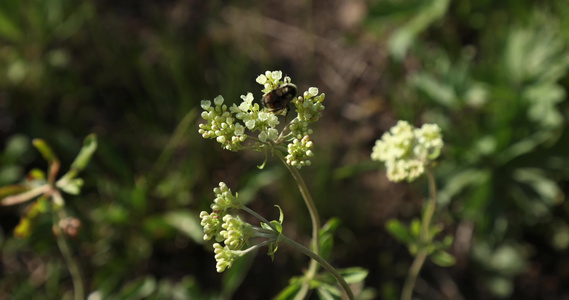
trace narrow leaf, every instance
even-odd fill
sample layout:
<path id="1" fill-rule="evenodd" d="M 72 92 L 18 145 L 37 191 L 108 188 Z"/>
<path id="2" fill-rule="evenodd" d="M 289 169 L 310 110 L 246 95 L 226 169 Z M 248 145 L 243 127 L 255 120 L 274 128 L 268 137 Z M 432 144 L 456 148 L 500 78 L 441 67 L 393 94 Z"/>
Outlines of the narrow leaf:
<path id="1" fill-rule="evenodd" d="M 40 152 L 43 157 L 50 165 L 58 160 L 57 156 L 54 153 L 49 145 L 42 139 L 34 139 L 32 142 L 35 148 Z"/>
<path id="2" fill-rule="evenodd" d="M 413 243 L 412 242 L 416 239 L 411 234 L 408 229 L 408 228 L 403 225 L 400 221 L 395 219 L 392 219 L 387 222 L 386 226 L 386 230 L 395 238 L 399 241 L 405 244 Z"/>
<path id="3" fill-rule="evenodd" d="M 442 250 L 438 250 L 433 253 L 430 257 L 433 262 L 438 265 L 442 267 L 447 267 L 451 266 L 455 264 L 456 260 L 452 255 L 447 252 Z"/>

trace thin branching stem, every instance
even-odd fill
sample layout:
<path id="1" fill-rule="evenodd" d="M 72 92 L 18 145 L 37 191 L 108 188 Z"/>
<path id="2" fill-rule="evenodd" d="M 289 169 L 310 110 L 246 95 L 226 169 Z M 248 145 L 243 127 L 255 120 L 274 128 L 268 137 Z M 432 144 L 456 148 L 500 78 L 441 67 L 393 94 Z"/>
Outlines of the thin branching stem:
<path id="1" fill-rule="evenodd" d="M 321 224 L 317 209 L 306 184 L 297 168 L 286 163 L 286 160 L 283 154 L 279 151 L 275 151 L 276 154 L 291 173 L 297 184 L 304 200 L 310 215 L 312 223 L 312 238 L 311 245 L 313 250 L 316 255 L 319 255 L 319 231 Z M 309 286 L 309 281 L 314 278 L 318 269 L 318 263 L 313 259 L 310 263 L 308 271 L 306 273 L 306 280 L 299 295 L 304 295 L 308 292 Z"/>
<path id="2" fill-rule="evenodd" d="M 333 275 L 340 284 L 346 293 L 349 299 L 352 300 L 355 298 L 348 284 L 345 280 L 334 267 L 330 265 L 327 261 L 312 251 L 305 247 L 290 239 L 284 235 L 281 234 L 279 237 L 279 241 L 282 241 L 299 251 L 308 256 L 314 261 L 316 261 L 323 267 L 331 274 Z"/>
<path id="3" fill-rule="evenodd" d="M 427 245 L 431 242 L 429 231 L 432 219 L 436 210 L 436 204 L 437 194 L 435 180 L 431 172 L 427 168 L 426 173 L 428 180 L 430 196 L 426 205 L 425 211 L 423 215 L 421 227 L 419 249 L 417 254 L 410 268 L 402 290 L 401 300 L 411 300 L 414 288 L 417 278 L 428 255 Z"/>
<path id="4" fill-rule="evenodd" d="M 63 218 L 62 211 L 54 208 L 53 211 L 53 225 L 57 232 L 56 234 L 57 244 L 64 259 L 66 263 L 67 267 L 72 279 L 74 290 L 74 300 L 81 300 L 85 299 L 84 294 L 84 285 L 79 267 L 72 254 L 70 248 L 64 235 L 65 234 L 59 227 L 59 220 Z"/>

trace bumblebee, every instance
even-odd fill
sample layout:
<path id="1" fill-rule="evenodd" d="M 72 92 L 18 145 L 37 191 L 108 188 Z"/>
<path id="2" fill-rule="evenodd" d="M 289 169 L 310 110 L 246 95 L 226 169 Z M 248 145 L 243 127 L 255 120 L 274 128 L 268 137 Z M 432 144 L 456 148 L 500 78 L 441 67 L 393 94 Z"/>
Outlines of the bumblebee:
<path id="1" fill-rule="evenodd" d="M 263 96 L 262 101 L 263 106 L 270 112 L 274 114 L 280 114 L 283 112 L 287 113 L 289 103 L 296 97 L 297 93 L 297 88 L 294 84 L 290 83 L 285 83 L 268 93 Z"/>

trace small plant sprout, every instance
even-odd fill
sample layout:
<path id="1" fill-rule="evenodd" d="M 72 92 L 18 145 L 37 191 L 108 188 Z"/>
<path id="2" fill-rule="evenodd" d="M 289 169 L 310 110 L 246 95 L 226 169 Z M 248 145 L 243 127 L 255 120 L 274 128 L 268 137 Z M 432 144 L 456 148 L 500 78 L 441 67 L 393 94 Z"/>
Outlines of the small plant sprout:
<path id="1" fill-rule="evenodd" d="M 231 267 L 234 261 L 241 256 L 263 246 L 268 246 L 268 255 L 273 258 L 280 242 L 303 253 L 311 258 L 310 265 L 303 276 L 290 281 L 290 285 L 276 298 L 301 299 L 306 297 L 311 289 L 317 289 L 320 295 L 342 294 L 338 287 L 329 281 L 330 277 L 318 274 L 318 267 L 322 266 L 340 285 L 350 300 L 355 298 L 344 276 L 352 283 L 364 281 L 368 272 L 360 268 L 351 268 L 338 271 L 319 255 L 321 247 L 326 247 L 325 251 L 330 251 L 331 243 L 320 243 L 320 235 L 326 240 L 330 241 L 336 222 L 328 223 L 322 228 L 315 204 L 299 171 L 302 167 L 311 165 L 310 159 L 314 156 L 311 124 L 319 120 L 324 109 L 322 102 L 326 96 L 313 87 L 297 96 L 298 90 L 287 75 L 283 78 L 281 71 L 268 71 L 256 77 L 256 82 L 262 85 L 263 96 L 259 103 L 255 103 L 253 93 L 248 93 L 241 96 L 241 103 L 228 106 L 221 95 L 212 100 L 201 101 L 202 117 L 206 122 L 199 125 L 199 132 L 205 139 L 215 139 L 224 149 L 232 151 L 249 150 L 269 152 L 276 156 L 287 168 L 295 180 L 306 205 L 312 221 L 312 234 L 311 249 L 306 248 L 287 237 L 282 231 L 284 216 L 281 210 L 279 220 L 268 221 L 257 213 L 239 203 L 237 194 L 233 195 L 227 186 L 223 183 L 213 190 L 217 196 L 211 206 L 212 212 L 200 212 L 205 240 L 215 239 L 214 252 L 217 263 L 216 268 L 219 273 Z M 261 227 L 250 225 L 233 213 L 238 210 L 243 210 L 261 221 Z M 296 117 L 286 124 L 280 126 L 279 116 L 288 115 L 290 103 L 295 107 Z"/>
<path id="2" fill-rule="evenodd" d="M 427 257 L 431 258 L 434 263 L 440 266 L 449 266 L 454 264 L 455 258 L 445 250 L 449 248 L 453 241 L 452 236 L 446 236 L 441 242 L 435 241 L 435 237 L 443 230 L 443 226 L 439 224 L 433 225 L 432 220 L 436 211 L 436 185 L 431 169 L 433 162 L 440 154 L 443 146 L 443 142 L 440 128 L 435 124 L 426 124 L 419 128 L 415 128 L 405 121 L 400 121 L 380 138 L 382 139 L 377 140 L 371 155 L 372 160 L 384 162 L 387 169 L 387 177 L 390 181 L 397 182 L 405 180 L 409 182 L 413 181 L 422 175 L 426 173 L 429 185 L 430 197 L 424 204 L 422 218 L 413 220 L 409 226 L 405 226 L 397 219 L 389 220 L 386 225 L 388 232 L 398 240 L 408 246 L 410 252 L 415 258 L 410 268 L 402 290 L 401 300 L 411 300 L 417 277 Z"/>
<path id="3" fill-rule="evenodd" d="M 84 299 L 83 284 L 79 268 L 73 257 L 65 236 L 73 237 L 77 235 L 81 225 L 80 219 L 73 217 L 68 217 L 64 209 L 65 203 L 62 192 L 74 195 L 78 195 L 83 184 L 83 180 L 77 176 L 87 165 L 97 147 L 96 135 L 92 134 L 85 138 L 83 146 L 71 166 L 68 172 L 59 179 L 56 179 L 60 169 L 60 161 L 46 142 L 40 139 L 34 139 L 33 144 L 48 163 L 47 173 L 37 169 L 31 170 L 23 184 L 10 185 L 0 188 L 0 197 L 2 206 L 21 204 L 37 198 L 35 202 L 31 203 L 26 209 L 14 231 L 15 237 L 26 238 L 32 233 L 34 223 L 41 214 L 51 212 L 53 221 L 53 232 L 57 239 L 58 246 L 65 260 L 73 282 L 75 300 Z"/>

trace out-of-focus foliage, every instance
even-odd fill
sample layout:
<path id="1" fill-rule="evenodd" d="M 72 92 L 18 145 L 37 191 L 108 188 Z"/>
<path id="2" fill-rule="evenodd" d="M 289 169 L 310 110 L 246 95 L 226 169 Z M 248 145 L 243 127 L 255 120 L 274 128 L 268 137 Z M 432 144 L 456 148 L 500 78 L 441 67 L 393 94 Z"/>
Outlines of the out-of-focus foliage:
<path id="1" fill-rule="evenodd" d="M 514 278 L 533 269 L 530 260 L 543 251 L 563 251 L 568 244 L 555 242 L 561 236 L 566 234 L 567 209 L 563 187 L 569 179 L 569 154 L 567 146 L 566 80 L 569 69 L 569 41 L 563 15 L 569 7 L 560 1 L 539 4 L 522 1 L 497 4 L 486 1 L 462 1 L 451 5 L 446 16 L 416 38 L 409 52 L 408 59 L 415 59 L 413 70 L 405 74 L 404 83 L 390 93 L 395 101 L 395 109 L 409 118 L 440 124 L 445 134 L 446 155 L 441 160 L 439 181 L 441 188 L 439 202 L 446 206 L 459 228 L 469 228 L 467 237 L 455 237 L 472 249 L 470 258 L 488 277 L 481 279 L 495 296 L 510 297 L 515 293 Z M 403 25 L 399 31 L 412 30 Z"/>
<path id="2" fill-rule="evenodd" d="M 94 131 L 100 144 L 85 173 L 81 196 L 66 198 L 66 209 L 84 222 L 81 233 L 70 242 L 92 299 L 216 299 L 220 298 L 265 299 L 275 296 L 306 263 L 304 256 L 279 250 L 273 263 L 262 252 L 220 277 L 216 272 L 210 245 L 202 242 L 197 212 L 208 208 L 212 187 L 222 180 L 244 192 L 239 197 L 269 216 L 277 203 L 288 218 L 282 230 L 301 241 L 308 239 L 310 222 L 291 177 L 270 156 L 264 171 L 257 170 L 265 156 L 225 153 L 198 136 L 199 101 L 221 95 L 230 103 L 249 90 L 259 99 L 262 94 L 253 79 L 264 70 L 281 69 L 296 80 L 300 89 L 317 85 L 326 95 L 326 111 L 315 133 L 316 148 L 312 166 L 302 170 L 324 219 L 340 218 L 330 260 L 335 267 L 360 266 L 370 271 L 365 284 L 383 299 L 396 299 L 412 257 L 383 230 L 385 221 L 394 217 L 407 221 L 418 214 L 425 186 L 390 185 L 368 158 L 374 141 L 400 118 L 415 124 L 438 123 L 446 144 L 437 171 L 442 220 L 455 242 L 448 251 L 458 259 L 455 266 L 443 269 L 433 264 L 425 265 L 417 294 L 423 298 L 476 299 L 496 297 L 558 299 L 568 295 L 569 206 L 565 200 L 569 180 L 568 89 L 569 5 L 564 1 L 448 1 L 444 0 L 372 1 L 136 1 L 13 0 L 0 2 L 0 185 L 15 184 L 29 169 L 46 167 L 40 156 L 29 148 L 31 138 L 46 139 L 65 165 L 71 164 L 83 137 Z M 15 239 L 12 234 L 24 207 L 1 207 L 0 216 L 1 230 L 0 299 L 60 299 L 71 296 L 71 280 L 51 232 L 51 220 L 40 216 L 29 239 Z"/>

